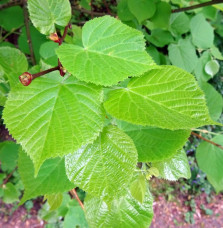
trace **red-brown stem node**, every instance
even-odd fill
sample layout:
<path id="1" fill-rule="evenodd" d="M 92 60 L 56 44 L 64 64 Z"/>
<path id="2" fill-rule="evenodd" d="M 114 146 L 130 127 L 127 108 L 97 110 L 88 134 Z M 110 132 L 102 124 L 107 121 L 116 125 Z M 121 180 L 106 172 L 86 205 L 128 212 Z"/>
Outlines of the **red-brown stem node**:
<path id="1" fill-rule="evenodd" d="M 28 73 L 29 72 L 24 72 L 23 74 L 19 76 L 19 79 L 21 83 L 25 86 L 27 86 L 32 82 L 33 78 L 32 74 Z"/>
<path id="2" fill-rule="evenodd" d="M 65 73 L 66 75 L 66 70 L 61 66 L 60 65 L 59 71 L 61 76 L 64 77 Z"/>

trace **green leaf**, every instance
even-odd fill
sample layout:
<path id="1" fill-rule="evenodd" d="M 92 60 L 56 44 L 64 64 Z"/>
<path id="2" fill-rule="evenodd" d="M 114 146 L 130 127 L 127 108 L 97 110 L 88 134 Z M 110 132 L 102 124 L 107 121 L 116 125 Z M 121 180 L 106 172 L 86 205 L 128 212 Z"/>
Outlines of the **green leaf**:
<path id="1" fill-rule="evenodd" d="M 120 20 L 125 21 L 130 21 L 134 19 L 134 16 L 130 11 L 128 7 L 128 0 L 120 0 L 117 7 L 118 14 L 118 18 L 119 16 Z"/>
<path id="2" fill-rule="evenodd" d="M 143 203 L 146 191 L 146 180 L 144 175 L 143 174 L 139 174 L 135 180 L 131 183 L 130 188 L 131 195 L 142 204 Z"/>
<path id="3" fill-rule="evenodd" d="M 169 31 L 165 31 L 161 29 L 155 29 L 151 31 L 151 35 L 146 36 L 147 40 L 156 46 L 159 47 L 163 47 L 168 44 L 172 42 L 173 42 L 173 38 L 170 32 Z"/>
<path id="4" fill-rule="evenodd" d="M 73 206 L 73 204 L 68 210 L 64 219 L 63 228 L 70 228 L 74 227 L 87 228 L 89 227 L 87 223 L 83 209 L 78 205 Z"/>
<path id="5" fill-rule="evenodd" d="M 103 16 L 105 17 L 96 18 L 86 23 L 82 30 L 82 35 L 83 47 L 67 44 L 61 45 L 57 52 L 63 66 L 72 74 L 80 80 L 108 86 L 114 85 L 130 76 L 139 76 L 155 65 L 150 56 L 145 52 L 145 42 L 142 33 L 123 24 L 116 19 L 109 16 Z"/>
<path id="6" fill-rule="evenodd" d="M 150 45 L 150 46 L 146 48 L 146 50 L 158 66 L 159 65 L 160 65 L 161 60 L 160 57 L 161 59 L 159 51 L 152 45 Z"/>
<path id="7" fill-rule="evenodd" d="M 20 196 L 19 192 L 13 184 L 9 182 L 9 183 L 6 184 L 3 188 L 4 191 L 3 200 L 4 203 L 9 204 L 19 201 L 19 194 Z"/>
<path id="8" fill-rule="evenodd" d="M 44 200 L 45 198 L 50 206 L 50 210 L 54 210 L 58 208 L 58 206 L 59 208 L 63 200 L 63 196 L 62 193 L 59 193 L 55 194 L 47 194 L 44 196 Z"/>
<path id="9" fill-rule="evenodd" d="M 0 106 L 4 106 L 4 105 L 7 99 L 7 95 L 9 91 L 10 87 L 9 89 L 9 85 L 5 80 L 1 74 L 0 72 L 0 74 Z M 0 64 L 0 71 L 1 71 L 2 68 Z"/>
<path id="10" fill-rule="evenodd" d="M 214 32 L 212 26 L 207 22 L 202 14 L 198 14 L 192 18 L 190 22 L 190 28 L 192 37 L 192 41 L 194 45 L 198 47 L 198 48 L 205 49 L 209 48 L 213 46 L 214 36 Z"/>
<path id="11" fill-rule="evenodd" d="M 206 73 L 205 70 L 205 66 L 208 61 L 211 60 L 211 56 L 209 52 L 210 51 L 205 51 L 198 60 L 195 68 L 194 71 L 196 77 L 199 82 L 206 81 L 207 81 L 212 77 Z"/>
<path id="12" fill-rule="evenodd" d="M 162 28 L 167 29 L 169 27 L 169 23 L 171 12 L 171 8 L 170 4 L 166 2 L 161 1 L 157 3 L 156 4 L 156 11 L 154 15 L 150 20 L 153 24 L 154 28 Z"/>
<path id="13" fill-rule="evenodd" d="M 20 204 L 23 204 L 25 201 L 38 196 L 49 194 L 55 194 L 62 193 L 71 189 L 75 187 L 68 179 L 66 175 L 65 170 L 64 159 L 60 158 L 49 159 L 43 163 L 36 178 L 34 175 L 34 168 L 33 164 L 31 160 L 26 153 L 21 150 L 19 154 L 19 159 L 18 166 L 20 175 L 25 188 L 25 191 L 22 199 L 21 200 Z"/>
<path id="14" fill-rule="evenodd" d="M 68 33 L 67 36 L 65 38 L 65 42 L 67 43 L 74 44 L 76 45 L 83 46 L 82 41 L 82 31 L 81 27 L 77 26 L 72 24 L 72 30 L 73 36 L 70 36 Z"/>
<path id="15" fill-rule="evenodd" d="M 17 6 L 12 6 L 14 7 L 11 7 L 1 10 L 0 17 L 0 24 L 3 29 L 4 27 L 4 30 L 9 31 L 9 32 L 17 29 L 23 25 L 24 24 L 24 20 L 23 11 L 21 7 Z"/>
<path id="16" fill-rule="evenodd" d="M 152 220 L 153 215 L 153 211 L 152 204 L 153 200 L 150 192 L 147 190 L 144 200 L 143 204 L 134 199 L 130 193 L 128 193 L 124 196 L 118 199 L 114 199 L 110 207 L 103 201 L 99 198 L 94 197 L 87 195 L 85 202 L 86 218 L 90 227 L 95 228 L 101 227 L 106 228 L 125 228 L 129 227 L 140 228 L 148 228 Z"/>
<path id="17" fill-rule="evenodd" d="M 184 178 L 188 179 L 191 177 L 191 173 L 190 168 L 187 157 L 184 150 L 181 150 L 171 158 L 161 162 L 158 162 L 152 163 L 152 167 L 158 168 L 160 177 L 172 181 L 176 181 L 180 178 Z"/>
<path id="18" fill-rule="evenodd" d="M 31 158 L 34 163 L 35 169 L 35 174 L 37 174 L 38 170 L 43 162 L 48 158 L 60 156 L 61 157 L 74 151 L 82 146 L 95 140 L 99 134 L 103 127 L 105 117 L 103 108 L 101 104 L 103 95 L 101 88 L 96 86 L 77 81 L 72 75 L 66 80 L 60 76 L 58 72 L 54 72 L 43 77 L 36 79 L 27 87 L 20 85 L 11 90 L 3 112 L 3 118 L 7 127 L 17 142 L 21 144 L 23 148 Z"/>
<path id="19" fill-rule="evenodd" d="M 213 6 L 205 6 L 207 7 L 203 7 L 201 13 L 202 11 L 202 13 L 206 18 L 211 20 L 214 21 L 215 21 L 217 16 L 218 10 Z"/>
<path id="20" fill-rule="evenodd" d="M 42 33 L 46 35 L 48 35 L 55 32 L 55 27 L 56 25 L 65 27 L 67 25 L 71 18 L 71 6 L 69 0 L 37 0 L 39 1 L 33 0 L 29 0 L 28 3 L 28 8 L 30 16 L 30 18 L 34 26 Z"/>
<path id="21" fill-rule="evenodd" d="M 177 44 L 170 44 L 168 48 L 169 53 L 169 57 L 172 64 L 181 68 L 189 72 L 190 73 L 193 71 L 197 63 L 198 59 L 198 58 L 196 54 L 196 50 L 194 46 L 192 45 L 190 40 L 188 39 L 180 39 Z"/>
<path id="22" fill-rule="evenodd" d="M 217 47 L 213 46 L 212 46 L 210 50 L 212 54 L 216 59 L 223 60 L 223 55 L 222 54 Z"/>
<path id="23" fill-rule="evenodd" d="M 223 150 L 220 148 L 214 145 L 204 141 L 202 142 L 201 142 L 197 149 L 196 154 L 196 158 L 200 169 L 207 174 L 208 177 L 210 182 L 216 189 L 217 192 L 223 190 L 223 165 L 222 167 L 223 161 Z M 223 135 L 219 135 L 215 137 L 210 140 L 222 146 L 223 146 Z"/>
<path id="24" fill-rule="evenodd" d="M 177 35 L 180 35 L 188 32 L 190 28 L 189 27 L 189 21 L 190 21 L 188 16 L 183 12 L 179 13 L 177 13 L 171 14 L 170 21 L 170 28 L 171 32 L 172 32 Z"/>
<path id="25" fill-rule="evenodd" d="M 223 178 L 220 180 L 216 181 L 215 178 L 210 177 L 212 176 L 207 176 L 208 181 L 212 184 L 216 192 L 219 193 L 221 191 L 223 191 Z"/>
<path id="26" fill-rule="evenodd" d="M 30 26 L 30 34 L 32 42 L 33 49 L 35 58 L 37 61 L 37 63 L 40 59 L 40 55 L 39 50 L 40 52 L 40 46 L 47 41 L 46 37 L 39 32 L 39 31 L 34 28 L 36 27 Z M 27 36 L 26 29 L 24 26 L 21 30 L 21 33 L 18 40 L 18 45 L 20 50 L 26 54 L 30 54 L 30 50 L 29 45 L 27 41 Z M 58 47 L 58 44 L 57 45 Z"/>
<path id="27" fill-rule="evenodd" d="M 215 122 L 210 119 L 203 92 L 198 87 L 197 83 L 192 75 L 174 66 L 160 66 L 160 68 L 152 70 L 145 74 L 139 78 L 132 79 L 129 83 L 127 88 L 116 89 L 111 91 L 108 96 L 108 100 L 104 104 L 106 111 L 116 118 L 122 120 L 135 124 L 160 127 L 173 130 L 194 128 L 209 124 L 215 124 Z"/>
<path id="28" fill-rule="evenodd" d="M 139 23 L 141 23 L 145 20 L 151 18 L 154 14 L 156 10 L 156 5 L 154 1 L 155 0 L 146 1 L 148 0 L 136 0 L 138 1 L 132 0 L 128 0 L 128 6 L 130 11 L 137 19 Z"/>
<path id="29" fill-rule="evenodd" d="M 107 126 L 103 131 L 96 141 L 92 144 L 87 145 L 76 151 L 72 154 L 67 155 L 65 160 L 66 170 L 67 175 L 71 181 L 85 191 L 95 196 L 102 197 L 110 201 L 114 196 L 118 194 L 118 189 L 126 187 L 130 180 L 136 165 L 137 161 L 137 152 L 133 142 L 130 137 L 116 127 L 114 126 Z"/>
<path id="30" fill-rule="evenodd" d="M 132 138 L 136 146 L 138 153 L 138 162 L 142 162 L 161 161 L 171 157 L 172 156 L 177 153 L 177 151 L 183 147 L 188 138 L 190 134 L 190 130 L 181 130 L 171 131 L 171 130 L 139 126 L 135 125 L 122 121 L 118 121 L 118 127 L 120 128 L 127 134 Z"/>
<path id="31" fill-rule="evenodd" d="M 88 10 L 91 10 L 90 1 L 91 0 L 80 0 L 80 5 L 84 8 Z"/>
<path id="32" fill-rule="evenodd" d="M 15 143 L 10 141 L 7 141 L 0 143 L 0 155 L 1 167 L 2 171 L 6 172 L 6 171 L 10 173 L 10 171 L 11 173 L 16 166 L 17 164 L 18 155 L 19 145 L 18 145 Z"/>
<path id="33" fill-rule="evenodd" d="M 58 46 L 58 44 L 54 42 L 50 41 L 43 43 L 40 48 L 39 51 L 40 55 L 46 63 L 52 66 L 57 66 L 58 64 L 58 59 L 56 54 L 55 51 Z"/>
<path id="34" fill-rule="evenodd" d="M 222 113 L 223 105 L 223 101 L 222 97 L 220 93 L 216 91 L 216 89 L 208 83 L 204 82 L 200 82 L 199 84 L 202 90 L 204 91 L 206 99 L 209 112 L 212 119 L 216 121 L 219 119 Z"/>
<path id="35" fill-rule="evenodd" d="M 27 70 L 28 66 L 27 60 L 25 56 L 22 52 L 17 49 L 9 47 L 0 47 L 0 64 L 2 67 L 9 80 L 10 84 L 11 87 L 16 85 L 16 84 L 20 83 L 18 77 Z"/>
<path id="36" fill-rule="evenodd" d="M 220 68 L 218 61 L 214 60 L 210 60 L 210 61 L 206 63 L 205 68 L 205 72 L 212 77 L 217 74 Z"/>

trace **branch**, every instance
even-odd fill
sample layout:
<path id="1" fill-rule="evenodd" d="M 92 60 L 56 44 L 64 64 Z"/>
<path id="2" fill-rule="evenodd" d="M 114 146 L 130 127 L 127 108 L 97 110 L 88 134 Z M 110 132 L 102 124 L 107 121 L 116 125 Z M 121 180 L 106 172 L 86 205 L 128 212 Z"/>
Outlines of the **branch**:
<path id="1" fill-rule="evenodd" d="M 214 0 L 210 1 L 199 4 L 187 7 L 185 7 L 177 9 L 174 9 L 170 12 L 175 13 L 182 12 L 195 9 L 203 7 L 212 5 L 217 4 L 223 3 L 223 0 Z"/>
<path id="2" fill-rule="evenodd" d="M 35 65 L 36 63 L 36 62 L 33 49 L 32 43 L 30 30 L 29 23 L 29 16 L 27 6 L 27 1 L 25 0 L 23 0 L 23 4 L 24 16 L 25 26 L 26 28 L 27 40 L 29 47 L 31 59 L 32 64 Z"/>
<path id="3" fill-rule="evenodd" d="M 109 15 L 111 15 L 111 12 L 108 5 L 106 0 L 103 0 L 103 2 Z"/>
<path id="4" fill-rule="evenodd" d="M 6 184 L 13 174 L 17 168 L 18 167 L 15 167 L 10 174 L 6 177 L 1 186 L 1 187 Z"/>
<path id="5" fill-rule="evenodd" d="M 7 3 L 0 5 L 0 10 L 2 10 L 13 6 L 22 5 L 22 0 L 12 0 Z"/>
<path id="6" fill-rule="evenodd" d="M 108 15 L 110 14 L 105 13 L 97 12 L 92 11 L 81 8 L 75 6 L 71 7 L 74 9 L 72 10 L 80 11 L 80 12 L 95 16 L 103 16 Z M 116 16 L 116 15 L 111 13 L 110 15 L 113 15 L 111 16 Z"/>
<path id="7" fill-rule="evenodd" d="M 223 146 L 221 146 L 221 145 L 209 140 L 194 132 L 191 132 L 191 135 L 197 136 L 196 137 L 201 139 L 213 145 L 218 147 L 223 150 Z"/>
<path id="8" fill-rule="evenodd" d="M 70 23 L 65 27 L 64 32 L 62 38 L 60 40 L 59 44 L 60 46 L 63 42 L 67 34 L 69 28 L 71 28 L 71 24 Z"/>
<path id="9" fill-rule="evenodd" d="M 84 206 L 80 199 L 79 198 L 75 189 L 75 188 L 70 191 L 70 192 L 73 197 L 76 198 L 76 199 L 83 210 L 84 210 Z"/>
<path id="10" fill-rule="evenodd" d="M 60 71 L 61 70 L 61 66 L 57 66 L 53 68 L 51 68 L 46 70 L 35 74 L 31 74 L 27 72 L 25 72 L 21 75 L 19 77 L 20 82 L 25 86 L 27 86 L 36 78 L 44 75 L 51 72 L 58 70 Z"/>

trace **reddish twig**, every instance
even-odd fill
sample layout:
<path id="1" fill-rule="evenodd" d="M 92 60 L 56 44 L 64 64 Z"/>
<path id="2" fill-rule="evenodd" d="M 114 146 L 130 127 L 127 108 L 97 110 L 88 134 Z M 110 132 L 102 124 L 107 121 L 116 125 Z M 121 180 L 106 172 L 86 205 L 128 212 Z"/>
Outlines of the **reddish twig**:
<path id="1" fill-rule="evenodd" d="M 214 0 L 210 1 L 199 4 L 187 7 L 185 7 L 177 9 L 174 9 L 170 12 L 175 13 L 182 12 L 195 9 L 208 6 L 212 5 L 217 4 L 223 3 L 223 0 Z"/>
<path id="2" fill-rule="evenodd" d="M 213 145 L 218 147 L 223 150 L 223 146 L 221 146 L 221 145 L 214 142 L 205 138 L 202 136 L 194 132 L 191 132 L 191 135 L 197 136 L 196 137 L 201 139 Z"/>
<path id="3" fill-rule="evenodd" d="M 59 66 L 58 66 L 51 68 L 44 71 L 38 72 L 40 73 L 32 74 L 33 79 L 37 78 L 38 77 L 42 76 L 46 74 L 60 69 Z"/>
<path id="4" fill-rule="evenodd" d="M 63 42 L 67 34 L 69 28 L 71 28 L 71 24 L 70 23 L 65 27 L 63 35 L 60 40 L 59 44 L 60 46 Z"/>
<path id="5" fill-rule="evenodd" d="M 36 63 L 36 62 L 33 49 L 31 36 L 29 24 L 29 16 L 27 6 L 27 1 L 25 0 L 23 0 L 23 4 L 24 16 L 25 27 L 26 27 L 27 40 L 29 47 L 31 59 L 33 65 L 37 64 Z"/>
<path id="6" fill-rule="evenodd" d="M 79 198 L 75 189 L 75 188 L 71 190 L 70 193 L 71 193 L 73 197 L 75 197 L 82 209 L 84 210 L 84 205 L 83 204 Z"/>

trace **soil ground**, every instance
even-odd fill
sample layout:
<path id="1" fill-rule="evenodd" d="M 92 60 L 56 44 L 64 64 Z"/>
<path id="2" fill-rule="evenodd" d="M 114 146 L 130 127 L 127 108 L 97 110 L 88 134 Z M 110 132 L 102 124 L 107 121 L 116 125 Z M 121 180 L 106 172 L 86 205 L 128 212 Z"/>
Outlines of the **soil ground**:
<path id="1" fill-rule="evenodd" d="M 188 228 L 223 228 L 223 195 L 214 196 L 209 204 L 206 201 L 205 195 L 201 195 L 195 198 L 196 206 L 197 204 L 195 215 L 194 213 L 195 224 L 187 224 L 184 219 L 186 213 L 189 209 L 185 204 L 186 198 L 180 195 L 177 201 L 166 201 L 164 196 L 162 196 L 156 199 L 154 203 L 154 216 L 151 228 L 173 228 L 177 227 Z M 25 208 L 21 206 L 16 210 L 12 214 L 13 207 L 10 205 L 6 205 L 0 202 L 0 228 L 44 228 L 44 221 L 38 219 L 37 215 L 40 205 L 35 203 L 29 214 L 27 212 Z M 205 215 L 204 213 L 200 208 L 201 203 L 205 205 L 205 206 L 213 211 L 213 215 Z"/>

